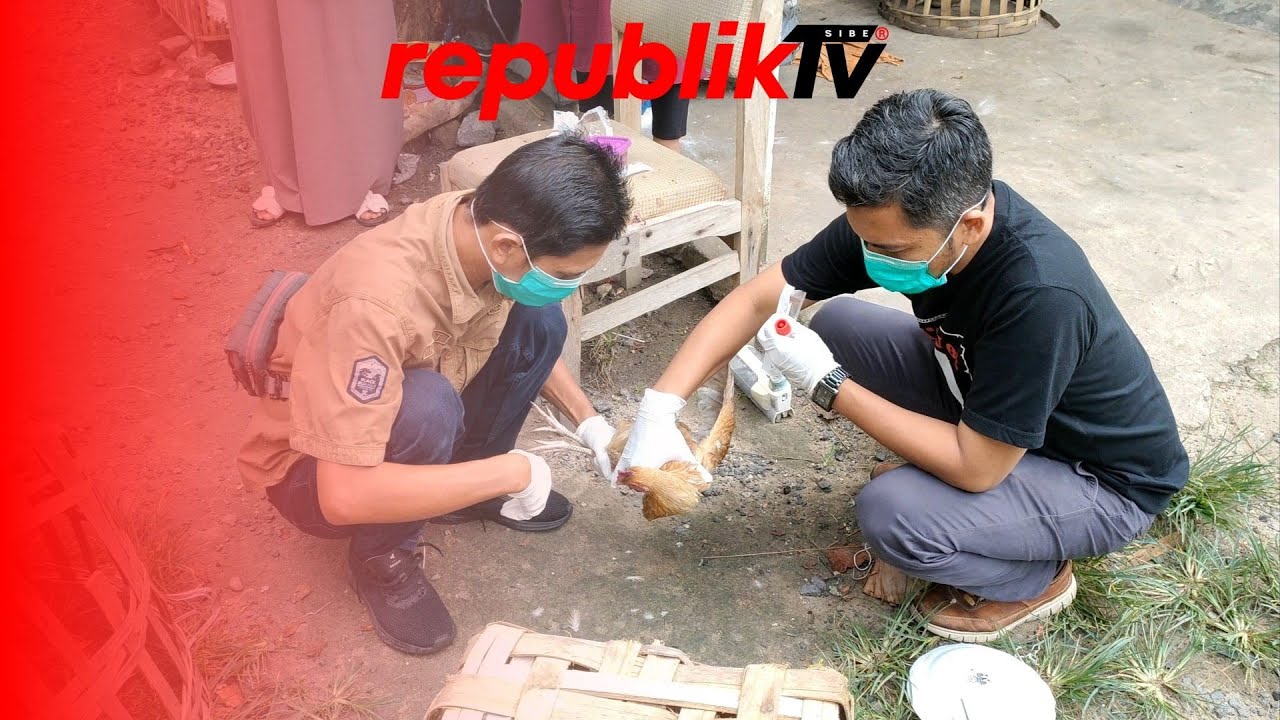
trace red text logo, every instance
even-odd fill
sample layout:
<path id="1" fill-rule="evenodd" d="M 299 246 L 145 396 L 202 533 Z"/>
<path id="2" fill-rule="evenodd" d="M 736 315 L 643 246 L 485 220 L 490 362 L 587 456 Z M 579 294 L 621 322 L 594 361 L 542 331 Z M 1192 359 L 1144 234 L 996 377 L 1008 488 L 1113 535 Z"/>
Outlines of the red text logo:
<path id="1" fill-rule="evenodd" d="M 569 100 L 583 100 L 598 94 L 613 67 L 612 45 L 602 44 L 592 49 L 590 70 L 584 80 L 578 83 L 573 69 L 574 46 L 565 44 L 557 50 L 554 66 L 543 51 L 533 43 L 495 44 L 486 67 L 476 49 L 461 43 L 446 43 L 432 50 L 427 43 L 396 43 L 391 46 L 381 97 L 399 98 L 405 69 L 410 62 L 423 61 L 425 86 L 432 95 L 446 100 L 463 98 L 481 88 L 480 120 L 496 120 L 501 99 L 526 100 L 542 90 L 549 78 L 559 93 Z M 851 72 L 846 68 L 841 43 L 887 38 L 887 30 L 873 26 L 800 25 L 765 53 L 764 23 L 747 23 L 741 43 L 742 50 L 732 92 L 733 99 L 749 98 L 759 89 L 772 99 L 812 98 L 822 47 L 829 44 L 828 57 L 838 98 L 854 98 L 885 46 L 871 43 Z M 734 41 L 711 43 L 711 23 L 694 23 L 688 47 L 683 49 L 684 70 L 681 78 L 676 51 L 662 44 L 642 41 L 642 25 L 625 25 L 614 80 L 614 98 L 655 99 L 680 83 L 680 97 L 696 98 L 704 66 L 711 70 L 705 97 L 715 99 L 725 98 L 730 84 L 730 67 L 735 47 Z M 796 83 L 790 95 L 780 85 L 777 75 L 780 64 L 798 48 L 802 48 Z M 648 59 L 660 69 L 654 82 L 636 80 L 638 66 Z M 506 72 L 511 64 L 522 59 L 531 68 L 527 78 L 513 81 Z M 718 22 L 716 32 L 731 39 L 738 34 L 738 22 Z"/>

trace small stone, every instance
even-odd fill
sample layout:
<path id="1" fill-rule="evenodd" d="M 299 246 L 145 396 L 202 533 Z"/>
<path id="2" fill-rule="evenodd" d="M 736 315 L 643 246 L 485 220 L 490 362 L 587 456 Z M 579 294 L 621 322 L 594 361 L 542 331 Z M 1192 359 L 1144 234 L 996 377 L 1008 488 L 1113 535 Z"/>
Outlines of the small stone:
<path id="1" fill-rule="evenodd" d="M 191 39 L 184 35 L 178 35 L 166 39 L 159 42 L 159 47 L 164 56 L 170 59 L 174 59 L 192 45 Z"/>
<path id="2" fill-rule="evenodd" d="M 685 534 L 689 532 L 689 525 L 685 524 L 686 525 L 678 525 L 675 529 L 676 534 Z"/>
<path id="3" fill-rule="evenodd" d="M 459 130 L 461 123 L 461 119 L 454 119 L 429 131 L 428 135 L 432 143 L 446 150 L 451 150 L 457 147 Z"/>
<path id="4" fill-rule="evenodd" d="M 143 49 L 133 51 L 129 57 L 129 64 L 131 71 L 138 75 L 149 75 L 159 69 L 164 59 L 160 52 L 152 49 Z"/>
<path id="5" fill-rule="evenodd" d="M 831 482 L 827 479 L 823 479 L 819 480 L 817 484 L 820 490 L 824 492 L 828 493 L 832 492 L 833 487 Z"/>
<path id="6" fill-rule="evenodd" d="M 602 299 L 606 298 L 613 290 L 613 286 L 609 283 L 602 283 L 595 288 L 597 295 Z"/>
<path id="7" fill-rule="evenodd" d="M 792 491 L 792 487 L 789 485 L 783 485 L 781 489 L 783 495 L 789 495 Z"/>
<path id="8" fill-rule="evenodd" d="M 413 203 L 413 198 L 405 196 L 399 198 L 400 204 L 405 205 L 409 205 Z"/>
<path id="9" fill-rule="evenodd" d="M 207 54 L 198 54 L 194 47 L 190 47 L 176 57 L 177 64 L 189 77 L 203 79 L 208 72 L 221 63 L 217 55 Z"/>
<path id="10" fill-rule="evenodd" d="M 234 576 L 229 579 L 228 586 L 232 591 L 239 592 L 243 590 L 244 586 L 241 579 L 237 576 Z"/>
<path id="11" fill-rule="evenodd" d="M 811 597 L 821 597 L 828 594 L 828 586 L 826 582 L 820 578 L 814 577 L 802 585 L 799 591 L 802 596 Z"/>
<path id="12" fill-rule="evenodd" d="M 1280 689 L 1272 690 L 1271 696 L 1274 701 L 1280 702 Z"/>
<path id="13" fill-rule="evenodd" d="M 1272 521 L 1272 517 L 1264 514 L 1259 516 L 1259 521 L 1261 522 L 1268 523 Z"/>
<path id="14" fill-rule="evenodd" d="M 876 450 L 874 455 L 875 459 L 879 462 L 883 462 L 887 460 L 888 456 L 887 451 L 882 448 Z"/>
<path id="15" fill-rule="evenodd" d="M 641 279 L 643 280 L 647 279 L 653 275 L 655 271 L 650 268 L 645 267 L 641 269 Z"/>
<path id="16" fill-rule="evenodd" d="M 479 111 L 473 111 L 463 118 L 457 133 L 457 144 L 461 147 L 473 147 L 494 141 L 496 132 L 495 123 L 491 122 L 482 122 L 479 118 Z"/>

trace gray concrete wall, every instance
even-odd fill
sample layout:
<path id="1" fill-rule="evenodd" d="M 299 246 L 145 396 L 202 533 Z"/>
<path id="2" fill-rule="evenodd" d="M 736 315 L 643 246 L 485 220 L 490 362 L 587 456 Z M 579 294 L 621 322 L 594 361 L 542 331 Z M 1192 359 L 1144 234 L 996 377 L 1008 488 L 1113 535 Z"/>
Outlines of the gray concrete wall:
<path id="1" fill-rule="evenodd" d="M 1049 3 L 1062 28 L 1055 30 L 1046 24 L 1022 36 L 981 41 L 940 38 L 893 28 L 887 51 L 904 58 L 903 66 L 876 66 L 856 100 L 835 99 L 831 84 L 821 81 L 813 100 L 783 100 L 778 105 L 770 256 L 775 259 L 805 240 L 841 211 L 825 186 L 832 144 L 849 131 L 871 102 L 897 91 L 931 85 L 966 97 L 978 109 L 995 145 L 997 177 L 1007 181 L 1077 239 L 1147 348 L 1184 426 L 1199 426 L 1209 417 L 1209 385 L 1234 363 L 1280 335 L 1280 247 L 1277 208 L 1280 201 L 1277 36 L 1233 25 L 1159 0 L 1137 0 L 1120 5 L 1103 0 Z M 692 105 L 688 152 L 712 165 L 732 184 L 734 109 L 730 101 L 700 100 Z M 873 1 L 818 0 L 802 3 L 803 22 L 881 23 Z M 784 70 L 783 87 L 792 87 L 794 67 Z M 881 295 L 882 301 L 904 306 L 903 298 Z"/>

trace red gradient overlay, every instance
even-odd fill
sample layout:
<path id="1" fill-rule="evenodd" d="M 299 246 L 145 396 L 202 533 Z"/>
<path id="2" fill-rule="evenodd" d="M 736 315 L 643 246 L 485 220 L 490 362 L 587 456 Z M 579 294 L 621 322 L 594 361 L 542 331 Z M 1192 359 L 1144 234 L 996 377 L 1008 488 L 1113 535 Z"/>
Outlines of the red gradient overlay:
<path id="1" fill-rule="evenodd" d="M 143 238 L 121 220 L 143 214 L 149 189 L 140 184 L 132 163 L 121 112 L 130 100 L 119 79 L 129 71 L 128 26 L 101 20 L 119 16 L 121 6 L 140 13 L 135 0 L 114 3 L 78 0 L 65 3 L 19 3 L 7 7 L 3 48 L 4 108 L 0 113 L 5 151 L 2 191 L 5 256 L 0 268 L 3 297 L 4 457 L 8 475 L 0 505 L 5 542 L 0 555 L 0 617 L 4 618 L 0 668 L 6 717 L 64 718 L 45 703 L 49 673 L 32 671 L 58 653 L 49 651 L 39 632 L 20 626 L 28 620 L 19 610 L 36 560 L 28 554 L 33 533 L 24 514 L 32 455 L 30 428 L 43 423 L 63 429 L 82 450 L 85 465 L 109 455 L 91 439 L 121 420 L 111 410 L 120 378 L 129 376 L 129 360 L 105 351 L 111 335 L 141 322 L 136 310 L 148 300 L 146 290 L 117 269 Z M 82 668 L 74 668 L 83 684 L 98 680 Z"/>
<path id="2" fill-rule="evenodd" d="M 34 3 L 11 7 L 6 19 L 8 30 L 3 48 L 4 110 L 0 112 L 5 150 L 2 197 L 5 226 L 5 258 L 0 267 L 5 322 L 2 373 L 9 378 L 34 370 L 39 380 L 13 384 L 6 394 L 3 432 L 5 465 L 10 471 L 0 506 L 5 542 L 0 559 L 0 576 L 5 580 L 0 592 L 0 617 L 5 618 L 0 667 L 5 704 L 27 718 L 55 717 L 30 699 L 33 695 L 28 672 L 23 669 L 33 649 L 15 642 L 30 636 L 15 625 L 24 621 L 17 608 L 29 565 L 22 555 L 23 487 L 18 486 L 21 453 L 26 452 L 26 429 L 34 418 L 54 419 L 72 389 L 51 381 L 66 370 L 74 333 L 82 331 L 73 320 L 73 309 L 62 289 L 67 282 L 84 282 L 80 271 L 60 281 L 56 278 L 71 268 L 63 261 L 66 249 L 85 229 L 69 217 L 57 201 L 77 192 L 63 176 L 69 164 L 67 144 L 80 140 L 80 129 L 62 125 L 71 116 L 72 98 L 60 73 L 92 59 L 76 51 L 77 41 L 63 32 L 69 8 Z"/>

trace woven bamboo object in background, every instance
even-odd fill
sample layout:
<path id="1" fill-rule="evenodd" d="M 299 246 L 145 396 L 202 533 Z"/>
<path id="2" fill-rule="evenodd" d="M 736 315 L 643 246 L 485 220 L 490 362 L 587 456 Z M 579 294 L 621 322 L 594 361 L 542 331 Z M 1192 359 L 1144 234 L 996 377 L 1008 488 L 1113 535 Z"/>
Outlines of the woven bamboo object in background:
<path id="1" fill-rule="evenodd" d="M 211 14 L 208 0 L 156 0 L 159 6 L 192 41 L 196 43 L 198 51 L 207 43 L 230 40 L 229 32 L 225 21 L 213 17 L 225 13 L 225 9 L 221 7 Z M 230 0 L 221 0 L 222 4 Z"/>
<path id="2" fill-rule="evenodd" d="M 853 720 L 852 703 L 844 676 L 831 669 L 792 670 L 775 664 L 750 665 L 745 668 L 727 668 L 698 665 L 676 649 L 630 641 L 599 642 L 539 634 L 512 625 L 493 623 L 470 642 L 460 672 L 450 676 L 428 710 L 427 720 L 717 720 Z"/>
<path id="3" fill-rule="evenodd" d="M 194 666 L 187 641 L 155 587 L 131 537 L 121 526 L 121 520 L 79 468 L 66 437 L 55 429 L 33 430 L 10 465 L 10 479 L 18 490 L 16 523 L 8 527 L 7 551 L 27 565 L 13 579 L 11 598 L 20 612 L 8 641 L 23 650 L 11 671 L 16 692 L 3 703 L 9 717 L 54 717 L 64 720 L 193 720 L 209 717 L 204 680 Z"/>
<path id="4" fill-rule="evenodd" d="M 1039 21 L 1042 0 L 879 0 L 879 13 L 896 25 L 915 32 L 951 37 L 975 39 L 1010 36 L 1031 31 Z"/>

